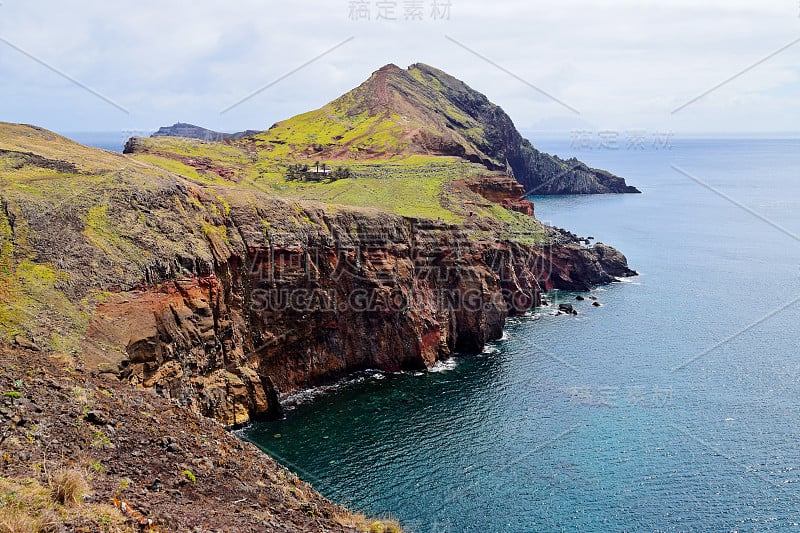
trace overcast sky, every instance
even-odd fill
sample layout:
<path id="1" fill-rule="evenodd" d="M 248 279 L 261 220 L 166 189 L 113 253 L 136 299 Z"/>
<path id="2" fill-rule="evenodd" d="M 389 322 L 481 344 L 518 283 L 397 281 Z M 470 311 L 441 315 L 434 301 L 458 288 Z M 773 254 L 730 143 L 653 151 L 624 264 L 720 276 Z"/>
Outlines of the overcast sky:
<path id="1" fill-rule="evenodd" d="M 59 131 L 141 131 L 182 120 L 222 131 L 266 128 L 276 121 L 320 106 L 361 83 L 372 71 L 389 62 L 405 67 L 418 61 L 434 65 L 467 82 L 506 110 L 521 130 L 567 131 L 578 129 L 672 131 L 679 133 L 797 131 L 800 127 L 800 10 L 799 0 L 579 0 L 535 1 L 411 0 L 355 2 L 348 0 L 274 0 L 182 1 L 0 0 L 0 120 L 31 123 Z M 686 103 L 732 77 L 729 81 L 691 104 Z M 226 112 L 221 112 L 262 88 L 261 92 Z"/>

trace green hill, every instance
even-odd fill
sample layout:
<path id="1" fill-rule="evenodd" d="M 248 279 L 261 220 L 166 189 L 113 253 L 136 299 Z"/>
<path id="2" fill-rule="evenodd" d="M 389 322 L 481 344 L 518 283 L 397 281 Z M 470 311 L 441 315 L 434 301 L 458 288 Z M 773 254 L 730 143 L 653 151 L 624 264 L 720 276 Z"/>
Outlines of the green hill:
<path id="1" fill-rule="evenodd" d="M 512 176 L 531 194 L 579 194 L 640 192 L 619 177 L 605 171 L 594 169 L 575 159 L 564 160 L 539 151 L 520 135 L 509 116 L 484 96 L 450 75 L 424 64 L 415 64 L 404 70 L 390 63 L 375 72 L 361 85 L 319 109 L 287 119 L 260 133 L 218 143 L 192 144 L 173 139 L 136 139 L 127 150 L 159 157 L 150 161 L 176 169 L 176 159 L 197 157 L 236 170 L 236 175 L 282 195 L 327 200 L 332 197 L 339 203 L 362 205 L 358 196 L 341 185 L 324 191 L 298 191 L 284 185 L 282 178 L 288 165 L 321 162 L 327 165 L 351 168 L 357 177 L 393 177 L 403 167 L 419 175 L 440 174 L 425 167 L 436 162 L 437 168 L 452 167 L 446 174 L 452 177 L 494 173 Z M 402 204 L 404 197 L 401 190 L 397 197 Z"/>

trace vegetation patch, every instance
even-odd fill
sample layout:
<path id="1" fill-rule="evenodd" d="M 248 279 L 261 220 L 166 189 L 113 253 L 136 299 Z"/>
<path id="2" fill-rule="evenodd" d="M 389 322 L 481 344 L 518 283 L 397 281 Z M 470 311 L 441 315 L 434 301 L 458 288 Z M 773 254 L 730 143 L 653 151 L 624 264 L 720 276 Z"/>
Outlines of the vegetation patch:
<path id="1" fill-rule="evenodd" d="M 402 533 L 402 529 L 398 521 L 390 518 L 386 519 L 380 519 L 370 518 L 363 514 L 358 513 L 356 514 L 339 514 L 334 519 L 338 524 L 346 527 L 351 528 L 360 533 Z"/>
<path id="2" fill-rule="evenodd" d="M 45 484 L 34 478 L 16 479 L 0 477 L 0 531 L 7 533 L 54 533 L 67 530 L 78 531 L 118 532 L 125 533 L 137 531 L 126 524 L 126 518 L 113 506 L 100 503 L 84 503 L 83 498 L 89 491 L 88 481 L 83 473 L 76 469 L 65 469 L 54 473 Z"/>
<path id="3" fill-rule="evenodd" d="M 0 330 L 10 342 L 17 335 L 26 336 L 31 326 L 36 323 L 38 313 L 49 311 L 62 317 L 67 327 L 82 330 L 87 325 L 88 317 L 57 288 L 57 283 L 68 280 L 68 276 L 45 265 L 25 260 L 16 267 L 11 275 L 0 281 L 0 293 L 3 297 L 0 303 Z M 51 330 L 49 338 L 55 338 L 60 334 Z"/>

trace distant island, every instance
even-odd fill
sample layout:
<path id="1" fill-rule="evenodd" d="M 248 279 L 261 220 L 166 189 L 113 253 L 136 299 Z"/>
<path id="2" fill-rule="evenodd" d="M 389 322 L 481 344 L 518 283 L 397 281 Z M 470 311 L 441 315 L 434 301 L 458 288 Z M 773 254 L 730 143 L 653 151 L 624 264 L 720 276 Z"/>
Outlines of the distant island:
<path id="1" fill-rule="evenodd" d="M 204 128 L 191 124 L 178 122 L 170 126 L 162 126 L 151 136 L 156 137 L 163 136 L 193 138 L 208 141 L 221 141 L 225 139 L 236 139 L 248 135 L 258 133 L 258 130 L 251 130 L 235 133 L 228 133 L 220 132 Z"/>

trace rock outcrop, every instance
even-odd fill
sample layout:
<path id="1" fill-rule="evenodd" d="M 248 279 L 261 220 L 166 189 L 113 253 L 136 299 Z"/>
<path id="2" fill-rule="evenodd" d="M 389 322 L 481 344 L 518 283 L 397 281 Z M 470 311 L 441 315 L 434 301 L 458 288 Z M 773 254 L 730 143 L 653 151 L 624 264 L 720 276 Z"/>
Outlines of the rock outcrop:
<path id="1" fill-rule="evenodd" d="M 511 177 L 500 175 L 473 176 L 465 181 L 467 186 L 474 192 L 479 194 L 488 200 L 497 203 L 501 203 L 506 200 L 513 199 L 518 199 L 525 196 L 525 189 L 521 184 Z"/>
<path id="2" fill-rule="evenodd" d="M 529 216 L 535 217 L 534 203 L 525 199 L 526 192 L 523 186 L 513 178 L 503 175 L 488 175 L 475 177 L 465 180 L 465 184 L 469 189 L 490 201 L 501 205 L 510 210 L 520 212 Z"/>

